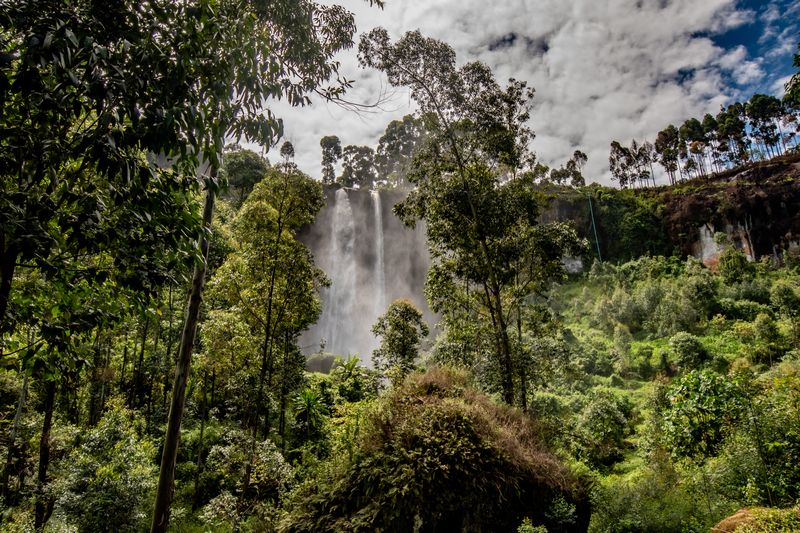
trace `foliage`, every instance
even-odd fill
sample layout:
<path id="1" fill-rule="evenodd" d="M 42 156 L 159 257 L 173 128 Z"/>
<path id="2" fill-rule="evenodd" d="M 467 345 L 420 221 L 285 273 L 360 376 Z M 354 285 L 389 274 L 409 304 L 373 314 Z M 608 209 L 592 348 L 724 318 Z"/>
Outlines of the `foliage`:
<path id="1" fill-rule="evenodd" d="M 684 457 L 701 459 L 715 455 L 725 435 L 741 415 L 743 394 L 737 383 L 710 370 L 691 370 L 680 377 L 668 388 L 667 395 L 669 406 L 664 414 L 664 436 L 667 447 L 675 457 Z"/>
<path id="2" fill-rule="evenodd" d="M 254 152 L 236 146 L 231 149 L 226 150 L 222 175 L 227 181 L 227 189 L 235 206 L 239 208 L 252 190 L 256 183 L 262 180 L 270 167 L 269 162 Z"/>
<path id="3" fill-rule="evenodd" d="M 577 527 L 586 519 L 583 486 L 539 444 L 535 424 L 517 412 L 495 404 L 469 387 L 463 374 L 433 368 L 425 374 L 415 375 L 380 401 L 365 423 L 353 459 L 341 458 L 331 461 L 320 477 L 300 487 L 281 530 L 286 531 L 340 531 L 406 530 L 418 527 L 422 531 L 431 531 L 443 526 L 474 530 L 512 530 L 527 516 L 537 523 L 558 529 Z M 549 505 L 560 496 L 577 507 L 573 525 L 553 523 L 545 516 Z"/>
<path id="4" fill-rule="evenodd" d="M 670 338 L 669 345 L 675 355 L 676 362 L 682 369 L 691 370 L 701 367 L 709 358 L 709 354 L 697 336 L 684 332 L 679 332 Z"/>
<path id="5" fill-rule="evenodd" d="M 203 472 L 200 478 L 201 490 L 210 495 L 239 494 L 239 500 L 245 499 L 239 505 L 248 505 L 253 501 L 277 501 L 293 482 L 293 470 L 273 442 L 266 440 L 256 442 L 254 446 L 245 431 L 230 429 L 222 434 L 220 441 L 209 449 Z M 248 467 L 250 471 L 249 483 L 244 487 L 245 471 Z"/>
<path id="6" fill-rule="evenodd" d="M 402 299 L 392 302 L 384 315 L 379 317 L 371 332 L 381 339 L 381 344 L 373 353 L 373 362 L 375 369 L 385 372 L 391 369 L 396 369 L 392 376 L 393 381 L 399 382 L 413 369 L 414 363 L 418 356 L 419 345 L 421 338 L 427 336 L 429 328 L 423 319 L 422 312 L 409 300 Z"/>
<path id="7" fill-rule="evenodd" d="M 742 523 L 735 528 L 734 533 L 776 533 L 796 530 L 800 528 L 800 511 L 797 507 L 789 509 L 775 509 L 759 508 L 749 510 L 750 516 Z"/>
<path id="8" fill-rule="evenodd" d="M 627 398 L 606 390 L 596 389 L 591 392 L 583 409 L 578 416 L 575 439 L 576 455 L 595 468 L 608 467 L 622 459 L 627 447 L 625 439 L 633 433 L 633 406 Z"/>
<path id="9" fill-rule="evenodd" d="M 732 247 L 728 247 L 720 254 L 718 268 L 719 273 L 725 282 L 731 284 L 739 283 L 749 280 L 753 274 L 753 268 L 742 251 Z"/>
<path id="10" fill-rule="evenodd" d="M 53 490 L 58 496 L 57 505 L 77 527 L 79 531 L 89 532 L 102 530 L 137 531 L 146 526 L 157 473 L 154 464 L 156 449 L 152 442 L 138 433 L 132 418 L 132 412 L 116 402 L 109 409 L 96 427 L 89 430 L 81 439 L 81 444 L 70 453 L 61 463 L 63 471 Z"/>

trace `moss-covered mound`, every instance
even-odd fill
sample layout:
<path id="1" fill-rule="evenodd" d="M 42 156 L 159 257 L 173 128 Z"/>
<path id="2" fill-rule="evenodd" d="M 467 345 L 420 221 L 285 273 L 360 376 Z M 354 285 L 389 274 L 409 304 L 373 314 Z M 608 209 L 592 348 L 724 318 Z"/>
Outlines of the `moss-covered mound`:
<path id="1" fill-rule="evenodd" d="M 493 532 L 514 531 L 526 517 L 552 531 L 584 531 L 588 525 L 589 509 L 585 485 L 542 446 L 536 424 L 526 415 L 497 404 L 469 386 L 463 374 L 451 370 L 433 369 L 426 373 L 413 375 L 403 385 L 380 400 L 363 424 L 352 454 L 325 466 L 319 476 L 299 489 L 284 524 L 284 531 L 402 531 L 439 532 L 446 531 Z"/>

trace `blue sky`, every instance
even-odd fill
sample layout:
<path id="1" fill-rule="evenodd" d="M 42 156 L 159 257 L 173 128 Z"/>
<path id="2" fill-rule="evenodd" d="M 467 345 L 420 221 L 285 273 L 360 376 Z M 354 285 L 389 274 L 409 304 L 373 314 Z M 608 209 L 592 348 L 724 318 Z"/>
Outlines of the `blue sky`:
<path id="1" fill-rule="evenodd" d="M 777 83 L 793 73 L 792 60 L 796 50 L 796 45 L 800 40 L 800 3 L 796 0 L 775 0 L 766 2 L 755 0 L 743 0 L 738 3 L 739 9 L 752 11 L 754 15 L 749 22 L 718 35 L 710 36 L 719 46 L 729 49 L 738 46 L 745 46 L 750 57 L 760 59 L 765 76 L 757 81 L 739 86 L 734 80 L 729 80 L 746 94 L 758 92 L 774 93 Z"/>
<path id="2" fill-rule="evenodd" d="M 359 33 L 383 25 L 394 40 L 410 29 L 446 42 L 454 48 L 459 62 L 479 60 L 490 66 L 500 82 L 512 77 L 525 80 L 536 89 L 531 125 L 536 134 L 533 146 L 541 162 L 558 167 L 578 148 L 590 156 L 585 173 L 590 181 L 609 183 L 608 158 L 610 141 L 652 140 L 661 128 L 709 113 L 717 113 L 722 106 L 749 98 L 755 91 L 782 95 L 782 84 L 793 71 L 792 57 L 800 40 L 800 0 L 492 0 L 387 0 L 385 10 L 370 8 L 365 0 L 323 0 L 341 3 L 354 12 Z M 349 99 L 369 103 L 384 98 L 380 108 L 359 115 L 320 101 L 300 110 L 280 101 L 272 110 L 285 121 L 286 138 L 295 144 L 296 160 L 301 169 L 318 178 L 320 171 L 320 137 L 337 134 L 343 143 L 374 146 L 388 122 L 415 110 L 406 91 L 391 88 L 380 73 L 359 68 L 354 49 L 339 56 L 342 74 L 354 82 Z"/>

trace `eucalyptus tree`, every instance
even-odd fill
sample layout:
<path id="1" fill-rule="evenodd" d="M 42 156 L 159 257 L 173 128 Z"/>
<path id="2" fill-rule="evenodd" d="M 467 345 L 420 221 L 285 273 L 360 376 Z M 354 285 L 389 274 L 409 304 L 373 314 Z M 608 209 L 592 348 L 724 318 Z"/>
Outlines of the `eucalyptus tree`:
<path id="1" fill-rule="evenodd" d="M 669 177 L 670 183 L 674 185 L 676 182 L 676 171 L 681 170 L 678 161 L 678 131 L 674 125 L 670 125 L 658 133 L 654 145 L 655 150 L 658 157 L 658 161 L 664 169 Z"/>
<path id="2" fill-rule="evenodd" d="M 356 187 L 364 189 L 372 188 L 376 179 L 375 157 L 375 152 L 371 147 L 363 146 L 347 145 L 342 151 L 343 163 L 342 174 L 338 177 L 337 182 L 344 187 Z"/>
<path id="3" fill-rule="evenodd" d="M 326 136 L 321 138 L 320 143 L 322 154 L 322 180 L 324 184 L 329 185 L 333 184 L 336 178 L 335 169 L 335 165 L 342 156 L 342 150 L 340 141 L 337 136 Z"/>
<path id="4" fill-rule="evenodd" d="M 704 156 L 706 144 L 706 136 L 701 122 L 695 118 L 690 118 L 679 129 L 680 135 L 688 151 L 686 156 L 692 159 L 693 163 L 690 168 L 697 168 L 702 176 L 706 176 L 707 174 L 704 160 Z"/>
<path id="5" fill-rule="evenodd" d="M 633 157 L 629 148 L 624 146 L 617 141 L 612 141 L 610 146 L 609 165 L 610 171 L 612 175 L 612 179 L 616 180 L 623 189 L 631 184 L 635 183 L 635 174 L 633 170 Z"/>
<path id="6" fill-rule="evenodd" d="M 785 95 L 784 100 L 795 108 L 800 107 L 800 71 L 797 71 L 787 83 L 785 87 L 786 92 Z M 798 69 L 800 69 L 800 43 L 797 48 L 798 53 L 793 56 L 793 66 Z"/>
<path id="7" fill-rule="evenodd" d="M 514 282 L 521 250 L 538 223 L 540 199 L 535 191 L 533 174 L 525 171 L 536 161 L 528 146 L 534 134 L 527 125 L 532 91 L 523 83 L 512 79 L 506 88 L 500 87 L 487 65 L 474 61 L 457 69 L 454 50 L 445 43 L 422 36 L 419 32 L 410 32 L 392 44 L 385 29 L 378 28 L 361 37 L 359 58 L 362 65 L 383 70 L 392 85 L 408 87 L 419 108 L 427 136 L 412 164 L 408 177 L 416 187 L 395 210 L 408 225 L 423 219 L 427 226 L 428 245 L 435 262 L 429 274 L 428 297 L 436 311 L 455 304 L 447 287 L 460 284 L 470 286 L 480 308 L 491 320 L 495 357 L 499 363 L 503 398 L 508 405 L 514 402 L 514 357 L 508 331 L 509 319 L 506 294 Z M 548 242 L 554 248 L 560 243 Z"/>
<path id="8" fill-rule="evenodd" d="M 402 187 L 407 185 L 406 177 L 411 163 L 415 148 L 422 140 L 424 135 L 422 120 L 411 115 L 406 115 L 400 120 L 394 120 L 389 123 L 380 139 L 376 152 L 375 161 L 379 182 L 395 187 Z"/>
<path id="9" fill-rule="evenodd" d="M 777 98 L 773 96 L 760 94 L 755 94 L 747 103 L 745 107 L 746 114 L 749 119 L 755 137 L 761 144 L 766 154 L 772 155 L 780 155 L 781 151 L 780 146 L 780 142 L 782 136 L 777 122 L 782 118 L 784 109 L 781 101 Z"/>

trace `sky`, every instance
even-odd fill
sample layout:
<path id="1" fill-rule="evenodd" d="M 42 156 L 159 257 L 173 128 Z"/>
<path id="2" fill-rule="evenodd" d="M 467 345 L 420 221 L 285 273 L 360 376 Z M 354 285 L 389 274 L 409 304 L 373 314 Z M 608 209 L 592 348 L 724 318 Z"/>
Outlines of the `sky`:
<path id="1" fill-rule="evenodd" d="M 537 134 L 532 146 L 541 162 L 555 167 L 564 163 L 577 148 L 590 156 L 584 174 L 589 182 L 611 183 L 608 159 L 610 141 L 653 140 L 657 132 L 669 124 L 719 111 L 720 107 L 759 92 L 783 96 L 783 85 L 793 73 L 792 58 L 800 41 L 800 0 L 387 0 L 385 9 L 370 8 L 365 0 L 337 0 L 354 13 L 359 35 L 377 26 L 385 27 L 394 41 L 410 29 L 449 43 L 456 51 L 458 64 L 479 60 L 490 66 L 501 84 L 511 77 L 527 81 L 536 91 L 530 125 Z M 390 87 L 381 72 L 358 68 L 356 47 L 339 55 L 342 74 L 355 83 L 346 98 L 366 104 L 382 101 L 379 108 L 358 114 L 318 99 L 305 108 L 293 108 L 282 101 L 269 106 L 285 122 L 285 139 L 294 143 L 297 166 L 313 177 L 320 177 L 320 137 L 337 134 L 343 144 L 375 145 L 389 121 L 415 111 L 406 90 Z M 279 159 L 276 146 L 266 156 L 273 161 Z M 656 169 L 657 179 L 667 179 Z"/>

